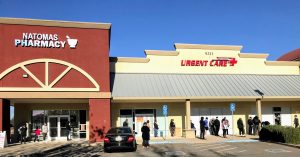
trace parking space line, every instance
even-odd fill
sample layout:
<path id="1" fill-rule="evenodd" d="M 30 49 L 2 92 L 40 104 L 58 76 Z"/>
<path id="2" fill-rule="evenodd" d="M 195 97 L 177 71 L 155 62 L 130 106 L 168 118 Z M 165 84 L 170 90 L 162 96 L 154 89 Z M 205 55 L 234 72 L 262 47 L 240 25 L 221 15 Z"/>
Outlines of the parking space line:
<path id="1" fill-rule="evenodd" d="M 194 146 L 198 148 L 204 147 L 208 147 L 213 146 L 222 145 L 222 143 L 217 143 L 213 144 L 206 145 Z"/>
<path id="2" fill-rule="evenodd" d="M 221 146 L 212 148 L 208 148 L 200 150 L 197 151 L 200 151 L 213 150 L 218 148 L 222 148 L 230 146 L 231 145 L 225 145 Z"/>
<path id="3" fill-rule="evenodd" d="M 236 147 L 232 147 L 234 148 L 230 148 L 217 151 L 217 152 L 221 152 L 231 150 L 238 148 Z"/>
<path id="4" fill-rule="evenodd" d="M 248 150 L 243 150 L 241 151 L 238 152 L 241 153 L 246 151 Z"/>

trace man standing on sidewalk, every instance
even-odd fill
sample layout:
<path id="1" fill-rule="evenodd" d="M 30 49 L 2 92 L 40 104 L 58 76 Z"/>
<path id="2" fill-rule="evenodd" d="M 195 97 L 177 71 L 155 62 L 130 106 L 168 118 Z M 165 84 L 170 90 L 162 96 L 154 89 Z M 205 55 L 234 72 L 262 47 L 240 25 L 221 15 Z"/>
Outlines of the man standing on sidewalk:
<path id="1" fill-rule="evenodd" d="M 219 135 L 218 132 L 219 134 L 220 124 L 220 120 L 219 122 L 218 117 L 216 117 L 215 121 L 214 119 L 215 132 L 215 136 L 219 136 Z"/>
<path id="2" fill-rule="evenodd" d="M 154 122 L 154 136 L 157 137 L 158 136 L 158 132 L 159 128 L 156 120 Z"/>
<path id="3" fill-rule="evenodd" d="M 299 121 L 297 117 L 297 115 L 295 115 L 294 118 L 294 123 L 296 129 L 299 125 Z"/>
<path id="4" fill-rule="evenodd" d="M 43 141 L 45 141 L 47 136 L 48 130 L 47 124 L 45 122 L 44 125 L 43 124 L 42 129 Z"/>
<path id="5" fill-rule="evenodd" d="M 252 135 L 253 129 L 253 122 L 252 117 L 249 117 L 248 122 L 249 131 L 248 134 L 251 135 Z"/>

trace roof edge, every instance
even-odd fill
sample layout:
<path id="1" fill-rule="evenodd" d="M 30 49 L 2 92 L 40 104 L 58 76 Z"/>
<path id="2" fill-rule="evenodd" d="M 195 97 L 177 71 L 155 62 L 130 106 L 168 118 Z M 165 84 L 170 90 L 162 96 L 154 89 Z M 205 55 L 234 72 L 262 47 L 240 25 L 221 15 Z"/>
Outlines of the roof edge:
<path id="1" fill-rule="evenodd" d="M 270 55 L 266 53 L 265 54 L 251 53 L 239 53 L 239 57 L 242 58 L 261 58 L 265 59 Z"/>
<path id="2" fill-rule="evenodd" d="M 300 61 L 265 61 L 265 64 L 269 66 L 300 66 Z"/>
<path id="3" fill-rule="evenodd" d="M 150 55 L 163 56 L 178 56 L 179 54 L 179 52 L 178 51 L 174 51 L 160 50 L 146 50 L 144 51 L 146 55 Z"/>
<path id="4" fill-rule="evenodd" d="M 10 18 L 0 17 L 0 24 L 9 24 L 24 25 L 41 26 L 60 27 L 82 28 L 86 28 L 105 29 L 110 29 L 111 27 L 111 23 L 104 23 L 86 22 L 68 21 L 49 20 L 36 19 L 20 18 Z"/>
<path id="5" fill-rule="evenodd" d="M 179 43 L 175 43 L 174 45 L 175 49 L 198 49 L 215 50 L 226 50 L 239 51 L 241 50 L 243 46 L 235 45 L 215 45 L 199 44 L 191 44 Z"/>
<path id="6" fill-rule="evenodd" d="M 139 58 L 123 57 L 109 57 L 110 62 L 122 62 L 137 63 L 147 63 L 151 60 L 148 58 Z"/>

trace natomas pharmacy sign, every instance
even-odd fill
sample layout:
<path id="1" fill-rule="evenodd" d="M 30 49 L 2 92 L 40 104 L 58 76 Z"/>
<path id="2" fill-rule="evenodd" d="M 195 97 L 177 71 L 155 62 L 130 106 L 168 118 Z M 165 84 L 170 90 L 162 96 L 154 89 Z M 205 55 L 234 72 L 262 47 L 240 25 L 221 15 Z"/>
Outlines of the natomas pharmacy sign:
<path id="1" fill-rule="evenodd" d="M 14 41 L 14 45 L 17 47 L 25 47 L 44 48 L 64 48 L 66 45 L 67 42 L 69 46 L 71 48 L 76 48 L 78 41 L 77 39 L 71 39 L 67 34 L 65 38 L 61 38 L 58 34 L 53 34 L 35 33 L 23 33 L 21 39 L 15 39 Z"/>

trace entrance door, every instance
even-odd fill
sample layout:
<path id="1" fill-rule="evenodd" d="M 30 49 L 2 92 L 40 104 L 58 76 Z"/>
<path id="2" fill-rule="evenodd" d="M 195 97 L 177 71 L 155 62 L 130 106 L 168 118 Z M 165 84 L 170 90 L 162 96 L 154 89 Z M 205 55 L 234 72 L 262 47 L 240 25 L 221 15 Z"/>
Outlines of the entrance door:
<path id="1" fill-rule="evenodd" d="M 153 135 L 154 132 L 153 131 L 154 115 L 152 114 L 136 114 L 135 116 L 135 120 L 136 124 L 135 122 L 136 126 L 135 124 L 136 130 L 134 131 L 138 133 L 138 136 L 141 136 L 142 134 L 141 129 L 143 125 L 143 123 L 147 121 L 148 119 L 150 123 L 150 135 Z"/>
<path id="2" fill-rule="evenodd" d="M 62 115 L 58 116 L 49 116 L 48 121 L 49 131 L 49 135 L 51 139 L 55 139 L 66 138 L 67 134 L 66 126 L 68 121 L 70 120 L 70 116 L 68 115 Z"/>

